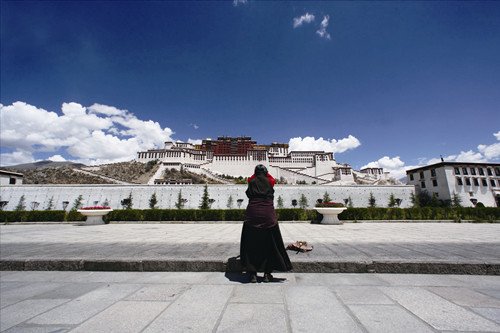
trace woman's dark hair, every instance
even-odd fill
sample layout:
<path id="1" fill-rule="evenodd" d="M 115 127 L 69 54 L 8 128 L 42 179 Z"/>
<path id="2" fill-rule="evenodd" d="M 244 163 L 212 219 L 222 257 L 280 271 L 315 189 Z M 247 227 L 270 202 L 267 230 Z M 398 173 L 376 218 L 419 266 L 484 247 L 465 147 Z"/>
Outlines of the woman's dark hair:
<path id="1" fill-rule="evenodd" d="M 267 174 L 268 172 L 267 168 L 264 165 L 260 164 L 255 167 L 255 174 Z"/>

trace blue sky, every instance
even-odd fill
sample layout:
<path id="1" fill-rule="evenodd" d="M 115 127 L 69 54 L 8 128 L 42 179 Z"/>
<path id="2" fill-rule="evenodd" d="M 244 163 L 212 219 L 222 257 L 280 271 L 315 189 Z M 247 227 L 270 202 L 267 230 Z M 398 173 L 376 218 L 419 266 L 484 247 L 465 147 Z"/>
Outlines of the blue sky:
<path id="1" fill-rule="evenodd" d="M 1 69 L 2 165 L 48 158 L 96 163 L 130 158 L 130 150 L 153 148 L 167 138 L 186 141 L 226 135 L 249 135 L 261 143 L 294 141 L 296 149 L 331 147 L 338 162 L 348 163 L 357 168 L 367 165 L 380 165 L 397 173 L 407 167 L 428 163 L 443 155 L 449 160 L 500 161 L 500 2 L 279 2 L 234 1 L 200 2 L 121 1 L 57 2 L 1 1 Z"/>

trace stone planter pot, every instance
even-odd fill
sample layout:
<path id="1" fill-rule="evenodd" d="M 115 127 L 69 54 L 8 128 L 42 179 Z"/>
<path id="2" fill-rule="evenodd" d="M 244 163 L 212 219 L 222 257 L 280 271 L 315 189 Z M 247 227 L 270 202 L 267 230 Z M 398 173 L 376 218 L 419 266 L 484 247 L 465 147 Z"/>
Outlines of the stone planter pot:
<path id="1" fill-rule="evenodd" d="M 323 219 L 320 224 L 322 224 L 339 225 L 344 223 L 338 219 L 338 215 L 348 208 L 345 207 L 315 207 L 315 210 L 319 213 L 323 215 Z"/>
<path id="2" fill-rule="evenodd" d="M 114 210 L 112 209 L 97 209 L 93 210 L 89 209 L 87 210 L 79 209 L 81 210 L 76 210 L 80 213 L 85 216 L 86 216 L 86 221 L 83 225 L 93 225 L 106 224 L 103 220 L 103 216 Z"/>

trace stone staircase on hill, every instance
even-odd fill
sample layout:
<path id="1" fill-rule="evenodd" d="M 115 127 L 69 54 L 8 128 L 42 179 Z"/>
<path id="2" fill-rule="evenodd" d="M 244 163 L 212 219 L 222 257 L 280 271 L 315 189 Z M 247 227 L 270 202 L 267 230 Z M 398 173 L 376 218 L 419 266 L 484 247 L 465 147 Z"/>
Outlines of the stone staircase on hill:
<path id="1" fill-rule="evenodd" d="M 128 185 L 132 185 L 136 183 L 125 182 L 114 178 L 113 178 L 94 173 L 90 171 L 73 168 L 72 170 L 76 172 L 77 172 L 93 176 L 98 177 L 117 184 Z"/>

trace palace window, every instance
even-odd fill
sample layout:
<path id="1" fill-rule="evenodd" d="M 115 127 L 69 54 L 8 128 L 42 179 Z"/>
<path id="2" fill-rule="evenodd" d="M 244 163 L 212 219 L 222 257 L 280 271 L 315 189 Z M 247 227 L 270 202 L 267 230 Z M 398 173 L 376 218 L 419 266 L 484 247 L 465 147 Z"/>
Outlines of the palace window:
<path id="1" fill-rule="evenodd" d="M 475 168 L 472 167 L 471 170 L 471 175 L 476 175 L 476 171 Z"/>
<path id="2" fill-rule="evenodd" d="M 9 184 L 12 185 L 16 184 L 16 178 L 12 177 L 9 179 Z"/>
<path id="3" fill-rule="evenodd" d="M 484 178 L 481 179 L 482 183 L 482 186 L 487 187 L 487 180 Z"/>
<path id="4" fill-rule="evenodd" d="M 465 182 L 467 186 L 470 186 L 471 185 L 470 178 L 465 178 Z"/>
<path id="5" fill-rule="evenodd" d="M 482 168 L 478 168 L 479 174 L 479 175 L 484 176 L 484 169 Z"/>
<path id="6" fill-rule="evenodd" d="M 454 170 L 455 175 L 460 175 L 460 169 L 457 167 L 455 167 Z"/>
<path id="7" fill-rule="evenodd" d="M 424 179 L 424 173 L 422 170 L 420 173 L 420 179 Z"/>
<path id="8" fill-rule="evenodd" d="M 487 168 L 487 172 L 488 176 L 492 176 L 492 170 L 489 168 Z"/>
<path id="9" fill-rule="evenodd" d="M 431 169 L 431 177 L 436 177 L 436 170 L 435 169 Z"/>
<path id="10" fill-rule="evenodd" d="M 500 176 L 500 168 L 495 168 L 495 172 L 496 176 Z"/>
<path id="11" fill-rule="evenodd" d="M 479 186 L 479 183 L 477 178 L 473 178 L 474 187 L 475 186 Z"/>
<path id="12" fill-rule="evenodd" d="M 457 184 L 460 186 L 463 186 L 463 182 L 461 177 L 457 177 L 456 180 L 457 180 Z"/>
<path id="13" fill-rule="evenodd" d="M 438 186 L 437 180 L 435 179 L 432 180 L 433 184 L 434 187 Z"/>
<path id="14" fill-rule="evenodd" d="M 414 179 L 413 174 L 409 174 L 409 177 L 412 182 Z"/>
<path id="15" fill-rule="evenodd" d="M 421 183 L 421 188 L 426 188 L 425 182 L 423 180 Z"/>
<path id="16" fill-rule="evenodd" d="M 496 187 L 496 184 L 494 179 L 490 179 L 490 183 L 492 187 Z"/>
<path id="17" fill-rule="evenodd" d="M 466 167 L 463 167 L 462 169 L 463 175 L 468 175 L 468 172 Z"/>

